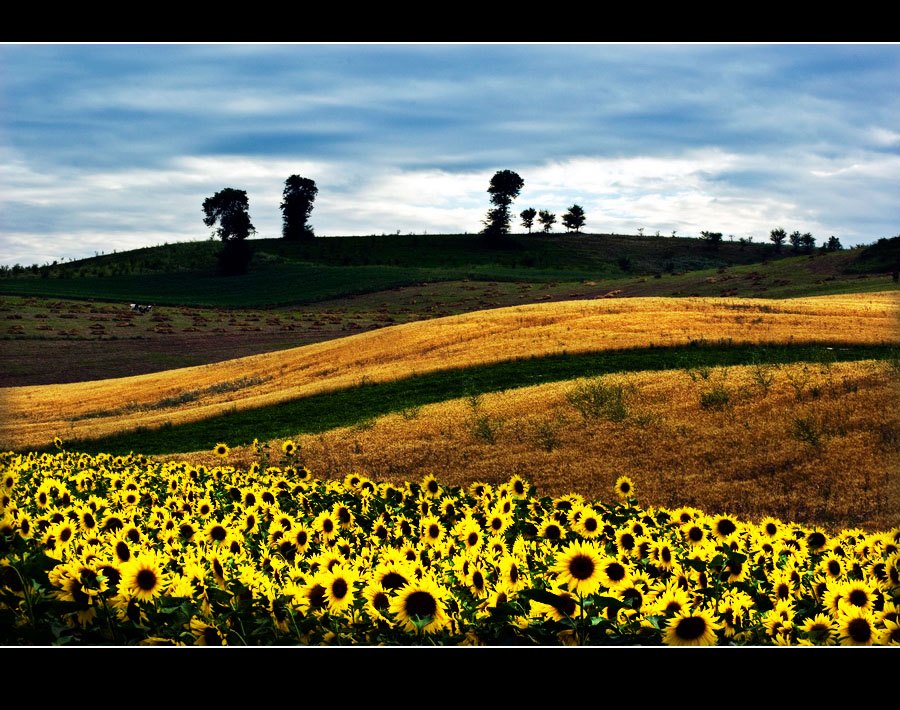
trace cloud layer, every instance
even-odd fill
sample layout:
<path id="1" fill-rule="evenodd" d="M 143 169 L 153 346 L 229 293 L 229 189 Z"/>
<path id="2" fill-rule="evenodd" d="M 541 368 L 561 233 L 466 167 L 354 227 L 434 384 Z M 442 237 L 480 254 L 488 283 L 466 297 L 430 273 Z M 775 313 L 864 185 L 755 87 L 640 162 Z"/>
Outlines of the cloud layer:
<path id="1" fill-rule="evenodd" d="M 0 45 L 0 263 L 35 263 L 170 242 L 209 238 L 199 206 L 223 186 L 247 190 L 258 237 L 280 236 L 280 200 L 285 178 L 294 173 L 314 179 L 320 189 L 311 221 L 319 235 L 478 231 L 489 204 L 486 188 L 495 170 L 513 169 L 526 180 L 514 211 L 530 206 L 562 213 L 574 202 L 586 208 L 588 232 L 699 234 L 704 228 L 764 240 L 774 226 L 811 232 L 820 240 L 836 234 L 845 246 L 900 233 L 900 91 L 900 47 L 893 45 L 751 45 L 435 45 Z"/>

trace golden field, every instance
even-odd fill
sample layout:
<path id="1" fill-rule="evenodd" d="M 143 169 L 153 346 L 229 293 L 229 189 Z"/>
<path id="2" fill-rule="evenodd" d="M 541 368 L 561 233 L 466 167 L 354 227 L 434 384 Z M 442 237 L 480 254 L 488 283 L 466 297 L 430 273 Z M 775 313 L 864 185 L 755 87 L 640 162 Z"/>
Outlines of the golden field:
<path id="1" fill-rule="evenodd" d="M 498 485 L 513 475 L 529 478 L 543 495 L 557 496 L 576 491 L 590 500 L 607 494 L 621 474 L 633 479 L 645 505 L 676 507 L 686 505 L 758 520 L 767 515 L 828 528 L 859 527 L 872 531 L 889 529 L 900 521 L 900 371 L 891 363 L 872 360 L 822 365 L 745 366 L 692 371 L 636 372 L 579 381 L 560 382 L 440 403 L 321 434 L 295 437 L 303 463 L 322 477 L 340 479 L 351 471 L 374 479 L 401 483 L 433 474 L 450 485 L 466 487 L 476 480 Z M 599 385 L 602 391 L 623 394 L 587 418 L 579 410 L 574 392 L 590 390 L 585 385 Z M 249 447 L 232 449 L 228 463 L 247 467 L 259 455 Z M 213 466 L 220 460 L 209 451 L 167 458 Z M 273 457 L 280 456 L 279 442 L 272 442 Z"/>
<path id="2" fill-rule="evenodd" d="M 368 382 L 382 382 L 438 370 L 484 364 L 520 357 L 650 346 L 675 346 L 701 340 L 752 344 L 771 343 L 900 343 L 900 299 L 896 291 L 777 300 L 722 298 L 643 298 L 561 302 L 510 307 L 400 325 L 307 346 L 212 364 L 132 377 L 69 384 L 6 388 L 2 390 L 3 421 L 0 425 L 0 443 L 4 447 L 39 447 L 61 434 L 68 440 L 99 437 L 140 427 L 154 428 L 170 421 L 173 425 L 215 416 L 232 409 L 253 408 Z M 189 390 L 202 393 L 191 402 L 142 412 L 140 406 L 150 406 Z M 239 391 L 212 391 L 228 382 L 243 382 Z"/>

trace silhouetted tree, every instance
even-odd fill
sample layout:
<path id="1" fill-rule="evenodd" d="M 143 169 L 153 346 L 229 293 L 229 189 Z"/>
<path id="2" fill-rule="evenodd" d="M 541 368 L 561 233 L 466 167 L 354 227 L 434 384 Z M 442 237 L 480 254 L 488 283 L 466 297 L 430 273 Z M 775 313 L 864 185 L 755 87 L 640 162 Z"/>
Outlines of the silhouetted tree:
<path id="1" fill-rule="evenodd" d="M 213 231 L 225 243 L 219 255 L 219 263 L 221 271 L 229 276 L 246 272 L 252 256 L 252 249 L 244 242 L 248 236 L 255 231 L 248 214 L 248 200 L 246 191 L 226 188 L 204 201 L 202 208 L 205 215 L 203 223 L 210 227 L 218 222 L 219 227 Z"/>
<path id="2" fill-rule="evenodd" d="M 840 250 L 843 248 L 838 238 L 832 235 L 824 246 L 825 246 L 827 251 L 835 251 Z"/>
<path id="3" fill-rule="evenodd" d="M 801 244 L 801 240 L 802 236 L 798 229 L 794 231 L 794 232 L 790 234 L 788 238 L 792 246 L 793 251 L 799 251 Z"/>
<path id="4" fill-rule="evenodd" d="M 520 217 L 522 218 L 522 225 L 528 229 L 529 233 L 531 233 L 532 228 L 537 212 L 534 208 L 528 208 L 520 213 Z"/>
<path id="5" fill-rule="evenodd" d="M 524 180 L 516 173 L 510 170 L 503 170 L 496 173 L 492 178 L 487 191 L 491 194 L 491 202 L 496 206 L 489 211 L 484 221 L 485 227 L 483 232 L 489 239 L 497 239 L 508 233 L 510 221 L 509 208 L 512 202 L 519 194 L 524 184 Z"/>
<path id="6" fill-rule="evenodd" d="M 543 210 L 539 212 L 538 219 L 542 226 L 544 232 L 549 232 L 551 228 L 556 221 L 556 215 L 548 211 Z"/>
<path id="7" fill-rule="evenodd" d="M 313 229 L 308 223 L 318 189 L 313 180 L 295 175 L 291 175 L 285 182 L 281 207 L 283 214 L 283 238 L 290 240 L 308 239 L 314 237 Z"/>
<path id="8" fill-rule="evenodd" d="M 783 244 L 786 238 L 786 231 L 782 228 L 778 228 L 770 231 L 770 239 L 775 245 L 776 251 L 780 251 Z"/>
<path id="9" fill-rule="evenodd" d="M 581 206 L 574 204 L 569 209 L 567 213 L 563 215 L 562 222 L 568 231 L 574 230 L 577 234 L 581 227 L 585 224 L 586 218 L 584 210 Z"/>
<path id="10" fill-rule="evenodd" d="M 802 234 L 799 240 L 799 244 L 803 249 L 805 253 L 811 253 L 815 245 L 815 239 L 810 232 Z"/>
<path id="11" fill-rule="evenodd" d="M 711 249 L 717 249 L 722 240 L 722 233 L 709 231 L 701 231 L 701 236 L 705 242 L 707 247 Z"/>

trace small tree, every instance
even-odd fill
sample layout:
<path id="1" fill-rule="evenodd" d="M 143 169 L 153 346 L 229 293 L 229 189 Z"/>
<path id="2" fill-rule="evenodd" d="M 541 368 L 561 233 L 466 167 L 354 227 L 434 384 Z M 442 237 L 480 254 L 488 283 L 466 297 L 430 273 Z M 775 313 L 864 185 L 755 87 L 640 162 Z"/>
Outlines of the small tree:
<path id="1" fill-rule="evenodd" d="M 210 227 L 217 223 L 219 227 L 213 231 L 225 243 L 219 255 L 220 270 L 228 276 L 246 272 L 252 255 L 252 250 L 245 242 L 246 238 L 255 231 L 248 214 L 248 200 L 246 191 L 226 188 L 204 201 L 202 209 L 205 215 L 203 223 Z"/>
<path id="2" fill-rule="evenodd" d="M 799 245 L 803 249 L 805 253 L 811 253 L 815 245 L 815 239 L 810 232 L 802 234 L 799 240 Z"/>
<path id="3" fill-rule="evenodd" d="M 775 244 L 776 250 L 780 252 L 787 235 L 783 228 L 778 228 L 770 231 L 770 240 Z"/>
<path id="4" fill-rule="evenodd" d="M 308 223 L 318 189 L 313 180 L 295 175 L 291 175 L 285 182 L 281 207 L 283 214 L 283 238 L 290 240 L 308 239 L 315 237 L 312 228 Z"/>
<path id="5" fill-rule="evenodd" d="M 537 211 L 533 208 L 529 208 L 519 213 L 522 220 L 521 224 L 528 229 L 528 232 L 531 233 L 532 227 L 535 219 L 537 215 Z"/>
<path id="6" fill-rule="evenodd" d="M 551 228 L 556 221 L 556 215 L 548 211 L 543 210 L 539 212 L 538 219 L 542 226 L 544 232 L 550 232 Z"/>
<path id="7" fill-rule="evenodd" d="M 524 184 L 524 180 L 516 173 L 510 170 L 503 170 L 496 173 L 492 178 L 487 191 L 491 194 L 491 202 L 496 206 L 489 211 L 484 221 L 485 227 L 483 234 L 489 238 L 496 239 L 508 234 L 510 221 L 509 208 L 512 202 L 519 194 Z"/>
<path id="8" fill-rule="evenodd" d="M 701 236 L 705 242 L 707 247 L 711 249 L 717 249 L 722 239 L 722 233 L 709 231 L 702 231 Z"/>
<path id="9" fill-rule="evenodd" d="M 563 215 L 562 222 L 568 231 L 574 230 L 577 234 L 581 227 L 585 224 L 586 218 L 584 210 L 581 206 L 575 204 L 570 207 L 567 213 Z"/>
<path id="10" fill-rule="evenodd" d="M 793 251 L 799 251 L 801 244 L 801 238 L 802 236 L 798 229 L 794 231 L 794 232 L 790 234 L 788 238 L 792 246 Z"/>
<path id="11" fill-rule="evenodd" d="M 835 251 L 840 250 L 843 248 L 838 238 L 833 235 L 828 239 L 826 246 L 827 251 Z"/>

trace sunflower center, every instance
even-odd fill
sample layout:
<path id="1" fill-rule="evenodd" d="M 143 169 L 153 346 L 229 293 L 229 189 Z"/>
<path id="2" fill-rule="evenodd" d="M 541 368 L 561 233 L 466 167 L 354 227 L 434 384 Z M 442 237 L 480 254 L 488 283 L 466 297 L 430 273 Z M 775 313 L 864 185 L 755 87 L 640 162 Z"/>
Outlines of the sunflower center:
<path id="1" fill-rule="evenodd" d="M 382 586 L 386 589 L 393 590 L 398 589 L 406 584 L 407 580 L 401 575 L 395 572 L 389 572 L 382 580 Z"/>
<path id="2" fill-rule="evenodd" d="M 848 600 L 853 606 L 862 607 L 866 605 L 868 601 L 868 596 L 866 592 L 855 588 L 848 596 Z"/>
<path id="3" fill-rule="evenodd" d="M 515 583 L 518 581 L 519 576 L 518 571 L 516 565 L 511 565 L 509 573 L 509 578 L 510 582 Z"/>
<path id="4" fill-rule="evenodd" d="M 841 573 L 841 568 L 840 563 L 836 560 L 831 560 L 828 564 L 828 571 L 831 576 L 837 576 Z"/>
<path id="5" fill-rule="evenodd" d="M 724 519 L 718 522 L 717 528 L 720 534 L 724 536 L 727 536 L 735 532 L 737 529 L 736 525 L 729 519 Z"/>
<path id="6" fill-rule="evenodd" d="M 484 585 L 484 580 L 483 576 L 480 571 L 475 571 L 473 575 L 473 586 L 477 589 L 482 589 Z"/>
<path id="7" fill-rule="evenodd" d="M 560 539 L 561 535 L 561 531 L 559 527 L 555 525 L 550 525 L 546 530 L 545 535 L 548 539 L 555 540 Z"/>
<path id="8" fill-rule="evenodd" d="M 870 640 L 872 633 L 871 627 L 868 621 L 862 618 L 852 619 L 848 625 L 848 634 L 854 641 L 861 642 L 866 642 Z"/>
<path id="9" fill-rule="evenodd" d="M 404 604 L 406 612 L 409 616 L 418 616 L 422 617 L 429 616 L 433 616 L 437 610 L 437 606 L 435 598 L 428 591 L 417 591 L 410 594 L 406 599 Z"/>
<path id="10" fill-rule="evenodd" d="M 157 586 L 157 576 L 152 570 L 142 569 L 136 576 L 136 583 L 139 588 L 144 591 L 151 591 Z"/>
<path id="11" fill-rule="evenodd" d="M 579 554 L 573 557 L 569 562 L 568 569 L 572 577 L 578 580 L 584 580 L 592 578 L 595 568 L 595 564 L 591 557 Z"/>
<path id="12" fill-rule="evenodd" d="M 699 638 L 705 633 L 707 628 L 706 621 L 700 617 L 688 617 L 680 620 L 677 625 L 676 630 L 678 637 L 684 640 L 693 640 Z"/>
<path id="13" fill-rule="evenodd" d="M 210 535 L 213 540 L 220 541 L 224 540 L 227 534 L 225 527 L 217 525 L 212 528 Z"/>
<path id="14" fill-rule="evenodd" d="M 348 591 L 348 585 L 346 581 L 342 578 L 337 578 L 332 585 L 331 591 L 333 596 L 338 599 L 343 599 L 346 595 Z"/>
<path id="15" fill-rule="evenodd" d="M 589 532 L 595 532 L 598 528 L 598 523 L 596 519 L 592 517 L 589 517 L 585 520 L 584 525 L 585 529 Z"/>
<path id="16" fill-rule="evenodd" d="M 431 539 L 437 539 L 440 535 L 440 529 L 437 524 L 430 525 L 428 530 L 428 534 Z"/>
<path id="17" fill-rule="evenodd" d="M 697 526 L 693 526 L 689 531 L 688 536 L 689 540 L 693 542 L 700 542 L 703 538 L 703 530 Z"/>
<path id="18" fill-rule="evenodd" d="M 389 599 L 385 593 L 379 592 L 374 596 L 372 603 L 376 609 L 387 609 L 389 606 Z"/>
<path id="19" fill-rule="evenodd" d="M 818 532 L 813 532 L 808 539 L 808 543 L 812 548 L 816 549 L 821 547 L 825 545 L 826 541 L 825 537 L 822 533 Z"/>
<path id="20" fill-rule="evenodd" d="M 617 582 L 625 578 L 626 571 L 623 565 L 614 562 L 608 565 L 606 569 L 606 573 L 610 580 Z"/>
<path id="21" fill-rule="evenodd" d="M 123 562 L 127 562 L 130 558 L 131 555 L 130 550 L 127 545 L 124 541 L 120 541 L 116 544 L 115 551 L 118 559 Z"/>

